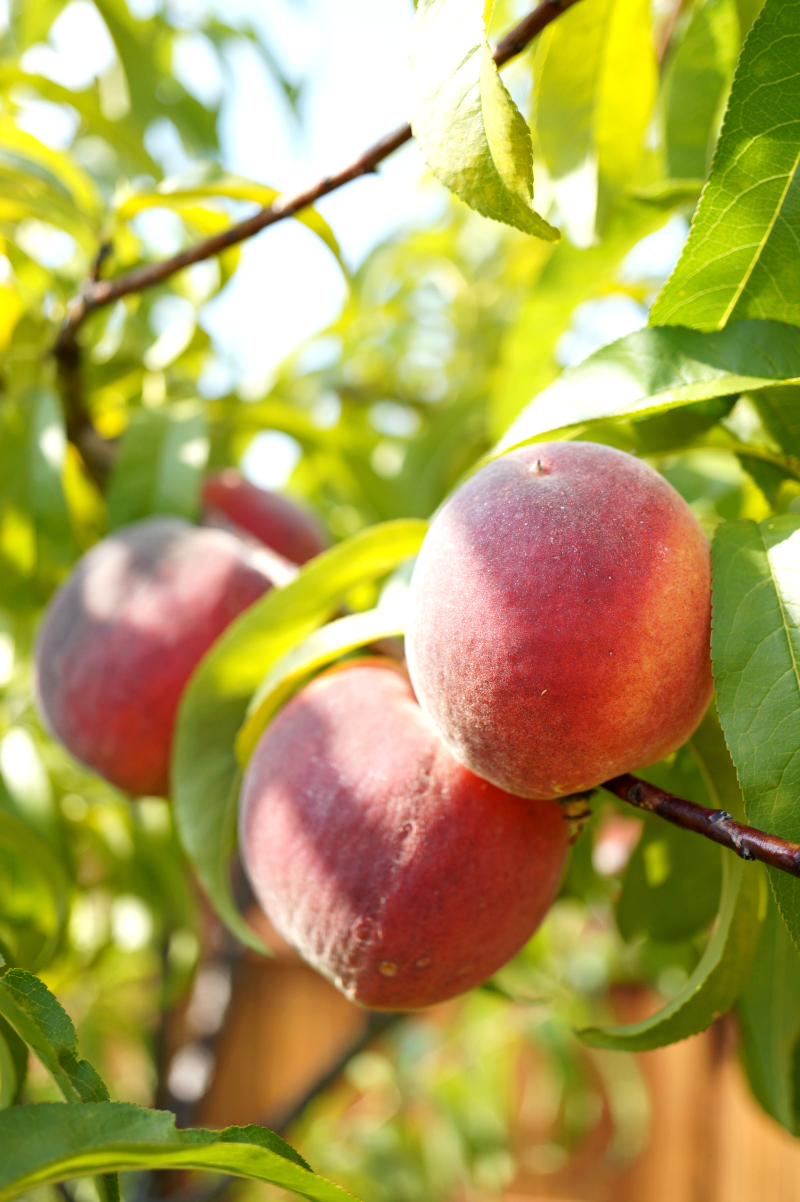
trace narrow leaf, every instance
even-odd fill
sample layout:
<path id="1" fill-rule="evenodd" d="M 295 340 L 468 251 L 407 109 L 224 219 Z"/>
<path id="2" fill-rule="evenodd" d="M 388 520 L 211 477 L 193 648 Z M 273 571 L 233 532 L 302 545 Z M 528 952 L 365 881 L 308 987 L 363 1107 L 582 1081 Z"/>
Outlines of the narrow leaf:
<path id="1" fill-rule="evenodd" d="M 558 203 L 571 239 L 578 246 L 590 246 L 594 238 L 599 184 L 616 191 L 630 180 L 641 158 L 644 137 L 656 95 L 657 69 L 652 40 L 650 9 L 645 0 L 582 0 L 544 30 L 533 60 L 537 143 L 554 182 Z"/>
<path id="2" fill-rule="evenodd" d="M 263 946 L 241 917 L 233 901 L 227 869 L 235 838 L 239 771 L 234 745 L 237 733 L 245 718 L 248 704 L 260 681 L 278 659 L 332 617 L 350 590 L 358 584 L 380 578 L 418 551 L 428 525 L 420 520 L 405 520 L 379 524 L 349 539 L 309 562 L 286 588 L 272 590 L 232 624 L 200 664 L 185 691 L 178 716 L 171 773 L 176 824 L 184 848 L 219 915 L 246 945 L 263 952 Z"/>
<path id="3" fill-rule="evenodd" d="M 800 0 L 767 0 L 742 50 L 709 182 L 703 194 L 682 256 L 651 310 L 651 321 L 656 325 L 682 324 L 705 330 L 721 329 L 729 322 L 755 317 L 800 323 L 800 298 L 796 285 L 796 264 L 800 217 Z"/>
<path id="4" fill-rule="evenodd" d="M 800 842 L 800 811 L 797 805 L 800 770 L 800 517 L 789 514 L 767 519 L 759 525 L 750 521 L 726 523 L 718 528 L 712 550 L 713 580 L 712 655 L 720 719 L 742 789 L 749 823 L 794 842 Z M 770 868 L 770 880 L 785 922 L 796 944 L 800 947 L 800 882 L 787 874 Z"/>
<path id="5" fill-rule="evenodd" d="M 709 171 L 721 102 L 731 79 L 739 47 L 739 23 L 734 0 L 705 0 L 693 8 L 685 34 L 669 64 L 664 86 L 664 100 L 667 172 L 673 178 L 706 177 Z"/>
<path id="6" fill-rule="evenodd" d="M 486 37 L 483 0 L 419 0 L 412 40 L 411 126 L 426 163 L 435 176 L 468 205 L 488 217 L 549 241 L 556 241 L 560 234 L 533 210 L 533 161 L 530 131 L 499 76 Z"/>
<path id="7" fill-rule="evenodd" d="M 117 199 L 117 218 L 127 221 L 145 208 L 162 207 L 180 210 L 208 199 L 221 198 L 254 202 L 264 208 L 271 206 L 280 196 L 280 192 L 268 186 L 235 174 L 226 172 L 214 162 L 198 162 L 182 174 L 163 181 L 155 191 L 128 191 Z M 338 242 L 329 224 L 313 207 L 309 206 L 295 214 L 295 219 L 315 233 L 330 249 L 344 269 L 345 265 Z"/>
<path id="8" fill-rule="evenodd" d="M 647 1020 L 619 1027 L 585 1029 L 577 1033 L 587 1044 L 621 1051 L 645 1051 L 679 1041 L 703 1030 L 734 1004 L 747 978 L 758 941 L 760 925 L 765 905 L 766 887 L 760 866 L 743 863 L 723 848 L 723 884 L 717 920 L 701 960 L 680 993 L 668 1004 Z"/>
<path id="9" fill-rule="evenodd" d="M 247 718 L 236 739 L 236 752 L 243 769 L 249 760 L 261 735 L 272 719 L 311 673 L 333 662 L 344 654 L 378 640 L 404 634 L 405 616 L 393 609 L 377 609 L 342 617 L 314 632 L 279 659 L 268 672 L 254 696 L 248 711 Z"/>
<path id="10" fill-rule="evenodd" d="M 798 1045 L 800 1041 L 800 958 L 773 898 L 769 896 L 766 916 L 752 970 L 737 1005 L 742 1041 L 741 1048 L 742 1058 L 753 1093 L 766 1111 L 792 1134 L 798 1134 L 796 1081 Z"/>
<path id="11" fill-rule="evenodd" d="M 253 1126 L 212 1131 L 196 1129 L 177 1130 L 173 1113 L 142 1108 L 130 1104 L 108 1102 L 86 1106 L 40 1103 L 0 1112 L 0 1145 L 5 1150 L 0 1167 L 0 1202 L 4 1202 L 37 1187 L 91 1174 L 146 1169 L 194 1169 L 215 1171 L 268 1182 L 315 1202 L 345 1202 L 353 1196 L 337 1185 L 313 1173 L 298 1154 L 278 1136 L 264 1128 Z"/>

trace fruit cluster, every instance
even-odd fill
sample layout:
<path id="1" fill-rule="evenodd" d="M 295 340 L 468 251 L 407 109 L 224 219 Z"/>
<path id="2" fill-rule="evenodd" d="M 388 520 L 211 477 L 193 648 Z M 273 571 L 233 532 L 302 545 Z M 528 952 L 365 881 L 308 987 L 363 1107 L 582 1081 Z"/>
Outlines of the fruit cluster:
<path id="1" fill-rule="evenodd" d="M 517 450 L 484 466 L 451 497 L 431 524 L 412 576 L 406 641 L 407 669 L 388 660 L 355 660 L 323 674 L 296 695 L 262 735 L 244 775 L 240 813 L 240 852 L 254 890 L 276 930 L 355 1001 L 376 1009 L 412 1009 L 444 1000 L 486 980 L 528 940 L 555 898 L 568 845 L 558 800 L 667 755 L 691 735 L 711 698 L 709 545 L 689 507 L 657 472 L 627 454 L 595 443 L 553 442 Z M 326 544 L 313 518 L 228 471 L 205 484 L 206 527 L 155 517 L 115 533 L 89 552 L 54 597 L 36 648 L 40 708 L 50 731 L 82 762 L 130 793 L 168 793 L 170 745 L 180 695 L 197 663 L 233 618 L 271 587 L 279 587 Z"/>

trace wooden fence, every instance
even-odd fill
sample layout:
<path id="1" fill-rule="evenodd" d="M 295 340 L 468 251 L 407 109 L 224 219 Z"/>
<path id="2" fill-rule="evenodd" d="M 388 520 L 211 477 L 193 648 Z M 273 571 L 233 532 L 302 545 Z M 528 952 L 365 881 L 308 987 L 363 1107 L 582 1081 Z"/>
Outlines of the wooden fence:
<path id="1" fill-rule="evenodd" d="M 614 1167 L 605 1154 L 610 1125 L 602 1126 L 564 1169 L 544 1174 L 523 1167 L 503 1202 L 561 1199 L 571 1202 L 797 1202 L 800 1197 L 800 1144 L 756 1107 L 736 1061 L 734 1024 L 726 1019 L 708 1032 L 673 1046 L 639 1056 L 649 1089 L 652 1115 L 650 1138 L 639 1158 L 625 1168 Z M 367 1016 L 285 949 L 272 962 L 245 955 L 238 964 L 228 1017 L 215 1048 L 216 1066 L 212 1083 L 195 1112 L 193 1121 L 212 1127 L 269 1120 L 278 1125 L 323 1073 L 330 1069 L 364 1032 Z M 653 1001 L 635 990 L 620 1000 L 626 1021 L 641 1017 Z M 514 1137 L 518 1163 L 525 1165 L 525 1131 L 521 1126 Z"/>

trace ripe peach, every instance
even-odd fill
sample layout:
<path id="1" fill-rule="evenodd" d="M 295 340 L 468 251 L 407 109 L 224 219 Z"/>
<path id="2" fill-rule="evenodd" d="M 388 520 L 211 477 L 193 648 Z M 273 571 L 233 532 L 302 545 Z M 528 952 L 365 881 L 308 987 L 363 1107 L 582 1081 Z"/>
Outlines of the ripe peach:
<path id="1" fill-rule="evenodd" d="M 302 564 L 326 549 L 328 544 L 320 525 L 312 515 L 293 501 L 279 494 L 257 487 L 246 480 L 234 469 L 227 469 L 208 478 L 203 485 L 203 501 L 212 520 L 221 516 L 236 527 L 251 534 L 265 545 L 297 565 Z"/>
<path id="2" fill-rule="evenodd" d="M 40 711 L 51 733 L 80 761 L 123 790 L 136 794 L 166 794 L 173 726 L 182 691 L 198 662 L 232 620 L 274 584 L 287 583 L 296 570 L 271 552 L 251 549 L 229 532 L 196 528 L 177 518 L 156 517 L 122 528 L 96 545 L 81 561 L 53 598 L 39 636 L 36 654 L 36 684 Z"/>
<path id="3" fill-rule="evenodd" d="M 586 442 L 549 442 L 525 447 L 487 464 L 459 488 L 434 519 L 420 552 L 411 583 L 406 644 L 410 676 L 420 704 L 455 757 L 479 776 L 522 797 L 549 798 L 584 790 L 620 773 L 654 762 L 681 745 L 695 729 L 713 694 L 710 659 L 710 562 L 708 542 L 691 510 L 669 483 L 648 465 L 614 448 Z"/>
<path id="4" fill-rule="evenodd" d="M 555 895 L 564 864 L 567 841 L 566 825 L 555 802 L 530 802 L 509 795 L 473 775 L 456 762 L 428 724 L 402 671 L 372 662 L 318 677 L 291 700 L 261 737 L 244 776 L 240 817 L 240 852 L 258 900 L 280 934 L 351 999 L 373 1009 L 404 1010 L 427 1006 L 465 991 L 486 979 L 522 946 L 542 920 Z"/>

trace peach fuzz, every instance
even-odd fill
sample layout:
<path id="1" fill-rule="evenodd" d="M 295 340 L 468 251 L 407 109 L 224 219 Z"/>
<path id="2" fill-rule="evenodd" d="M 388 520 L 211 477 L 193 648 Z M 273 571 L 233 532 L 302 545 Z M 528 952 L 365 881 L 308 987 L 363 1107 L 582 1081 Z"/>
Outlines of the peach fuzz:
<path id="1" fill-rule="evenodd" d="M 578 441 L 533 444 L 488 463 L 458 489 L 436 516 L 425 539 L 411 581 L 406 646 L 410 676 L 420 704 L 455 757 L 475 773 L 510 792 L 529 798 L 552 798 L 590 788 L 614 776 L 658 760 L 681 745 L 695 730 L 713 694 L 710 655 L 710 557 L 707 539 L 689 507 L 668 482 L 646 463 L 611 447 Z"/>
<path id="2" fill-rule="evenodd" d="M 566 825 L 556 802 L 524 802 L 479 779 L 454 760 L 423 716 L 404 673 L 373 663 L 345 668 L 317 678 L 294 697 L 263 734 L 245 772 L 240 811 L 240 852 L 253 889 L 269 920 L 287 942 L 353 1000 L 371 1009 L 410 1010 L 443 1001 L 484 981 L 522 947 L 541 922 L 557 891 L 567 848 Z"/>
<path id="3" fill-rule="evenodd" d="M 203 486 L 203 503 L 212 524 L 220 518 L 257 539 L 262 543 L 295 564 L 301 565 L 327 548 L 328 543 L 320 525 L 313 515 L 285 496 L 260 488 L 247 481 L 234 469 L 227 469 L 208 477 Z"/>
<path id="4" fill-rule="evenodd" d="M 36 685 L 39 708 L 49 730 L 78 760 L 118 787 L 133 794 L 167 795 L 173 727 L 181 694 L 198 662 L 232 620 L 275 584 L 287 583 L 296 570 L 273 553 L 249 547 L 229 532 L 195 528 L 179 518 L 156 517 L 116 530 L 87 553 L 53 598 L 39 635 L 36 652 Z"/>

